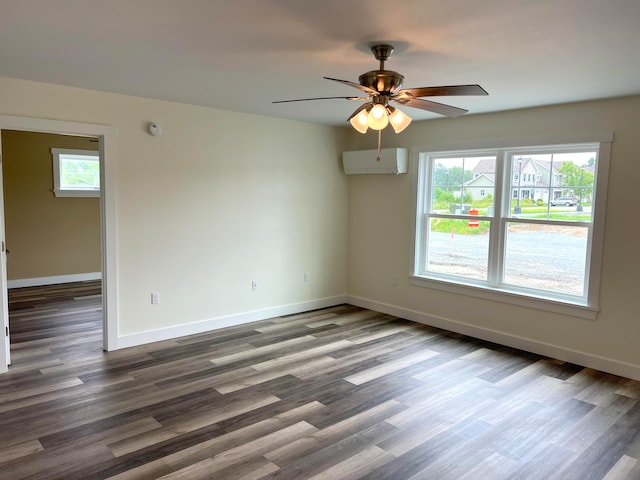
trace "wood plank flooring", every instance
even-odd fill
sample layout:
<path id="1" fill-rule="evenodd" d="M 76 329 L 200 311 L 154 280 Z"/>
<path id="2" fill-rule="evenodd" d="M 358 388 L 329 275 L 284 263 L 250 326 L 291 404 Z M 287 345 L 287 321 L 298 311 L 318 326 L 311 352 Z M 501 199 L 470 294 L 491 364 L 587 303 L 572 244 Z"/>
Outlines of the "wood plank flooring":
<path id="1" fill-rule="evenodd" d="M 640 479 L 640 383 L 626 379 L 425 326 L 375 312 L 345 305 L 108 353 L 101 351 L 100 283 L 86 282 L 70 285 L 10 290 L 13 363 L 8 374 L 0 375 L 0 478 L 7 479 L 288 479 L 466 479 L 577 479 Z"/>

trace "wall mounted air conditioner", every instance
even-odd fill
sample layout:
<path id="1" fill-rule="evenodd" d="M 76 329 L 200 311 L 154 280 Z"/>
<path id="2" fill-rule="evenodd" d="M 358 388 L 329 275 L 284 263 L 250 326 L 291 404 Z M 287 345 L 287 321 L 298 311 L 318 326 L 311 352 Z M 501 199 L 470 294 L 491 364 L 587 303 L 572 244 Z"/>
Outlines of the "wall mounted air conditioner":
<path id="1" fill-rule="evenodd" d="M 367 150 L 343 152 L 343 166 L 346 174 L 400 174 L 407 173 L 408 165 L 408 149 L 402 148 L 381 149 L 379 161 L 377 150 Z"/>

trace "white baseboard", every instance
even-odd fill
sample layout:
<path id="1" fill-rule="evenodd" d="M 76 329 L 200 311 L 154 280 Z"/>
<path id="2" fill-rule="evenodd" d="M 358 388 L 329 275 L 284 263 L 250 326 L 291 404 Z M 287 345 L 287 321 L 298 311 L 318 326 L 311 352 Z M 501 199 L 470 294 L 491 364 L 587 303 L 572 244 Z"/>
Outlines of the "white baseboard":
<path id="1" fill-rule="evenodd" d="M 334 296 L 320 299 L 274 307 L 204 320 L 192 323 L 137 333 L 120 336 L 117 339 L 116 349 L 124 348 L 201 333 L 219 329 L 253 322 L 281 316 L 294 314 L 316 309 L 329 307 L 346 303 L 346 296 Z"/>
<path id="2" fill-rule="evenodd" d="M 59 284 L 95 280 L 100 280 L 102 276 L 101 272 L 91 272 L 89 273 L 73 274 L 65 275 L 42 277 L 21 279 L 9 280 L 7 282 L 7 289 L 37 286 Z"/>
<path id="3" fill-rule="evenodd" d="M 427 325 L 436 327 L 507 346 L 610 373 L 635 380 L 640 380 L 640 366 L 626 363 L 604 357 L 595 356 L 588 353 L 570 349 L 560 346 L 534 340 L 445 318 L 428 315 L 424 313 L 355 296 L 347 296 L 347 303 L 364 308 L 395 316 Z"/>

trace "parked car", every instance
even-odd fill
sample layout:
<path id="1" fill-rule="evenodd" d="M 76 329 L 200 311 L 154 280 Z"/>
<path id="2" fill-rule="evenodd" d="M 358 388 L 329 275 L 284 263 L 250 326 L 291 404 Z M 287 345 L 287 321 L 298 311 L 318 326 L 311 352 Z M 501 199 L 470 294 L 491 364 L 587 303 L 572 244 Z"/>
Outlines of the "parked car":
<path id="1" fill-rule="evenodd" d="M 566 206 L 574 206 L 577 204 L 577 200 L 575 198 L 569 197 L 560 197 L 555 199 L 554 199 L 549 202 L 551 206 L 565 205 Z"/>

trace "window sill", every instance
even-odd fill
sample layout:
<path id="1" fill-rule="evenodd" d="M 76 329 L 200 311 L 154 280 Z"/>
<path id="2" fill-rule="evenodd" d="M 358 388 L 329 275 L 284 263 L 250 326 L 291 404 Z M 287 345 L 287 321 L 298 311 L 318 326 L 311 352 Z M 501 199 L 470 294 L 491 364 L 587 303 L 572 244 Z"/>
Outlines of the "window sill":
<path id="1" fill-rule="evenodd" d="M 56 197 L 100 197 L 100 190 L 64 190 L 54 189 L 53 192 Z"/>
<path id="2" fill-rule="evenodd" d="M 597 307 L 586 305 L 577 301 L 561 300 L 540 296 L 535 296 L 528 292 L 524 293 L 513 289 L 496 289 L 478 285 L 461 283 L 413 275 L 409 278 L 410 284 L 474 297 L 551 312 L 592 320 L 595 320 L 599 311 Z"/>

